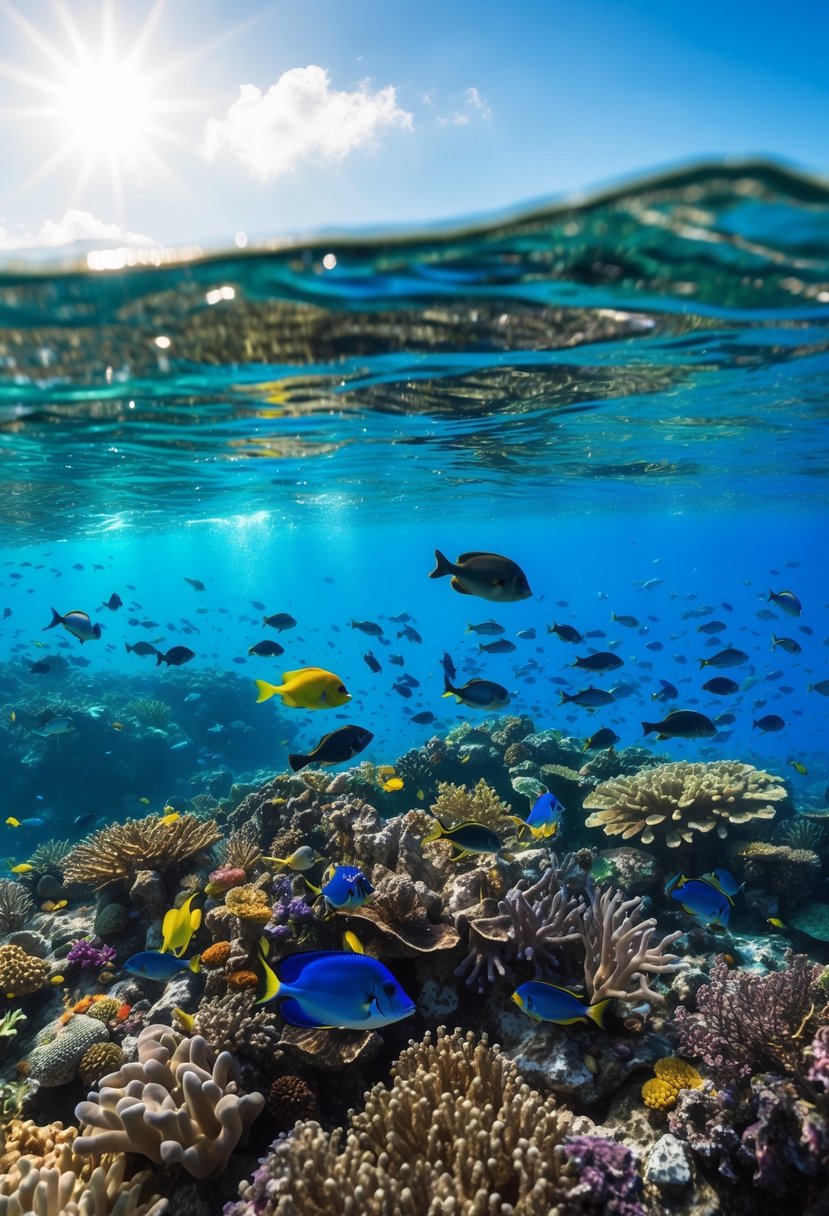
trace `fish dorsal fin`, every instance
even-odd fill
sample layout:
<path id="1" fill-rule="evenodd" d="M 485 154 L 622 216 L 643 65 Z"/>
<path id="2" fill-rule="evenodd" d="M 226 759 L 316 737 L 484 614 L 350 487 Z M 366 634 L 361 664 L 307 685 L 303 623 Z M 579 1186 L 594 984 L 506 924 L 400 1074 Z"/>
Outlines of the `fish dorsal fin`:
<path id="1" fill-rule="evenodd" d="M 719 893 L 733 906 L 733 899 L 731 895 L 725 891 L 717 878 L 712 873 L 708 873 L 701 876 L 700 881 L 705 883 L 714 889 Z"/>
<path id="2" fill-rule="evenodd" d="M 289 681 L 311 673 L 323 673 L 324 669 L 314 666 L 307 667 L 283 672 L 283 684 Z"/>
<path id="3" fill-rule="evenodd" d="M 86 621 L 90 621 L 90 617 L 85 611 L 72 609 L 66 614 L 63 619 L 72 616 L 83 617 Z"/>
<path id="4" fill-rule="evenodd" d="M 554 990 L 554 991 L 563 992 L 569 995 L 580 1002 L 585 1003 L 586 998 L 584 993 L 580 993 L 561 985 L 557 985 L 544 981 L 537 981 Z"/>
<path id="5" fill-rule="evenodd" d="M 486 551 L 471 551 L 460 555 L 456 564 L 478 557 L 493 557 L 500 561 L 506 561 L 511 560 Z"/>

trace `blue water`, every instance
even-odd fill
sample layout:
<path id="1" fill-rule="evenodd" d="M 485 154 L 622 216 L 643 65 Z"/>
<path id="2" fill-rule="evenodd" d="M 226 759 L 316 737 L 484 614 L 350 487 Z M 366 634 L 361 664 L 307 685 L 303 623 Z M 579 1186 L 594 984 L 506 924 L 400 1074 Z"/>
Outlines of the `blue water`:
<path id="1" fill-rule="evenodd" d="M 737 716 L 716 738 L 645 745 L 682 758 L 736 757 L 786 774 L 802 801 L 825 805 L 829 700 L 807 686 L 829 677 L 829 577 L 826 554 L 829 453 L 829 194 L 821 187 L 770 165 L 692 169 L 592 199 L 454 233 L 345 238 L 101 272 L 83 250 L 72 265 L 10 267 L 0 275 L 0 468 L 4 480 L 0 604 L 0 751 L 7 815 L 57 817 L 92 809 L 111 818 L 186 797 L 216 768 L 242 781 L 284 769 L 287 753 L 348 720 L 375 732 L 366 757 L 384 763 L 478 712 L 442 698 L 441 654 L 448 650 L 462 675 L 486 675 L 511 690 L 510 711 L 580 738 L 611 725 L 627 746 L 670 705 Z M 525 569 L 534 596 L 505 606 L 456 595 L 446 581 L 428 580 L 436 546 L 453 558 L 471 548 L 507 553 Z M 339 673 L 354 698 L 345 710 L 318 714 L 255 704 L 254 682 L 310 663 Z M 129 721 L 115 727 L 134 697 L 155 697 L 172 705 L 179 750 L 150 770 L 131 767 Z M 575 656 L 616 643 L 625 667 L 592 683 L 634 687 L 605 711 L 559 705 L 559 687 L 574 691 L 592 680 L 570 666 Z M 723 673 L 745 685 L 735 697 L 709 697 L 697 660 L 716 651 L 697 625 L 722 619 L 721 643 L 747 651 L 748 663 Z M 270 636 L 252 599 L 297 618 L 278 660 L 247 657 L 248 646 Z M 43 633 L 51 609 L 86 609 L 102 626 L 102 639 L 82 645 L 59 629 Z M 124 652 L 125 641 L 191 646 L 197 658 L 176 671 Z M 518 648 L 506 657 L 482 654 L 465 626 L 494 618 Z M 761 619 L 769 589 L 792 588 L 804 604 L 802 616 Z M 41 741 L 26 731 L 59 712 L 72 714 L 75 734 Z M 607 633 L 576 648 L 545 632 L 552 621 Z M 409 611 L 422 643 L 399 639 L 391 615 Z M 677 685 L 678 700 L 664 707 L 650 698 L 662 679 Z M 784 718 L 784 729 L 765 735 L 751 724 L 769 712 Z M 403 671 L 420 681 L 409 700 L 391 687 Z M 801 655 L 772 649 L 773 633 L 797 640 Z M 365 637 L 350 620 L 377 621 L 385 638 Z M 116 613 L 99 607 L 115 590 L 125 602 Z M 613 623 L 611 612 L 636 616 L 634 629 Z M 409 719 L 427 709 L 438 721 L 419 727 Z M 375 676 L 362 658 L 371 649 L 383 666 Z"/>

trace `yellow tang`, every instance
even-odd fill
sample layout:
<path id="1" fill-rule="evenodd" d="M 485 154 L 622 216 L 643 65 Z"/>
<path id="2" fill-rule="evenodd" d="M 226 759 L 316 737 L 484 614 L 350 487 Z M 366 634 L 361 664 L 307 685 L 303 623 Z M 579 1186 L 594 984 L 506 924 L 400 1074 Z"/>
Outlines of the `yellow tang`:
<path id="1" fill-rule="evenodd" d="M 19 874 L 26 874 L 32 872 L 34 868 L 30 863 L 20 863 L 16 865 L 12 865 L 9 861 L 9 866 L 12 873 Z"/>
<path id="2" fill-rule="evenodd" d="M 404 782 L 402 778 L 395 776 L 383 782 L 381 786 L 382 789 L 387 792 L 395 792 L 404 788 Z"/>
<path id="3" fill-rule="evenodd" d="M 166 825 L 169 825 L 181 818 L 180 814 L 174 810 L 169 813 L 165 814 L 160 817 L 160 822 Z"/>
<path id="4" fill-rule="evenodd" d="M 180 959 L 185 953 L 192 937 L 202 922 L 202 909 L 191 909 L 191 903 L 199 892 L 193 892 L 180 907 L 173 907 L 165 914 L 162 924 L 162 944 L 160 953 L 171 951 Z"/>
<path id="5" fill-rule="evenodd" d="M 263 702 L 278 694 L 286 707 L 316 710 L 339 707 L 347 703 L 351 698 L 341 678 L 335 674 L 318 667 L 308 667 L 283 673 L 283 684 L 274 685 L 262 680 L 256 680 L 258 692 L 257 703 Z"/>
<path id="6" fill-rule="evenodd" d="M 807 776 L 809 775 L 807 767 L 801 762 L 794 760 L 789 760 L 789 765 L 800 775 Z"/>
<path id="7" fill-rule="evenodd" d="M 195 1028 L 195 1019 L 193 1015 L 183 1010 L 178 1007 L 174 1007 L 172 1011 L 180 1025 L 187 1033 L 192 1034 Z"/>
<path id="8" fill-rule="evenodd" d="M 17 818 L 10 816 L 5 821 L 6 825 L 14 827 L 20 827 L 20 822 Z"/>
<path id="9" fill-rule="evenodd" d="M 376 771 L 378 777 L 384 780 L 395 776 L 396 774 L 394 766 L 390 765 L 380 765 Z"/>
<path id="10" fill-rule="evenodd" d="M 14 710 L 12 710 L 9 714 L 9 721 L 13 724 L 16 720 L 16 714 Z"/>

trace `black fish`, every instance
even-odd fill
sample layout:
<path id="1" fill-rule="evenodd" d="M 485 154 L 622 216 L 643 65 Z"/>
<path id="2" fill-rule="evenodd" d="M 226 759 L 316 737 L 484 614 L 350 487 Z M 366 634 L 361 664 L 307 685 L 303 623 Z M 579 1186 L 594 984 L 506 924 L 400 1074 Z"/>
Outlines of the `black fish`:
<path id="1" fill-rule="evenodd" d="M 145 641 L 139 641 L 133 644 L 125 643 L 125 649 L 127 653 L 134 653 L 141 657 L 158 654 L 155 646 Z"/>
<path id="2" fill-rule="evenodd" d="M 408 624 L 404 624 L 403 628 L 397 635 L 398 638 L 405 638 L 414 643 L 422 643 L 422 638 L 418 632 Z"/>
<path id="3" fill-rule="evenodd" d="M 351 759 L 365 749 L 374 737 L 373 733 L 359 726 L 344 726 L 324 735 L 315 748 L 309 754 L 289 754 L 288 759 L 291 768 L 295 772 L 312 763 L 324 765 L 338 764 Z"/>
<path id="4" fill-rule="evenodd" d="M 411 722 L 421 725 L 430 724 L 436 720 L 435 714 L 430 711 L 423 711 L 411 717 Z"/>
<path id="5" fill-rule="evenodd" d="M 504 638 L 499 638 L 490 643 L 479 643 L 478 649 L 489 654 L 500 654 L 509 653 L 515 651 L 516 647 L 514 643 Z"/>
<path id="6" fill-rule="evenodd" d="M 454 663 L 448 652 L 444 652 L 441 662 L 444 675 L 450 680 L 456 679 L 457 673 Z"/>
<path id="7" fill-rule="evenodd" d="M 289 613 L 277 613 L 268 616 L 264 616 L 262 623 L 267 626 L 272 627 L 280 631 L 286 630 L 295 627 L 297 622 Z"/>
<path id="8" fill-rule="evenodd" d="M 739 691 L 739 685 L 734 681 L 726 677 L 714 677 L 708 681 L 702 686 L 704 690 L 716 695 L 732 695 Z"/>
<path id="9" fill-rule="evenodd" d="M 248 655 L 256 655 L 260 657 L 278 657 L 284 653 L 284 649 L 280 644 L 275 641 L 266 639 L 259 642 L 248 648 Z"/>
<path id="10" fill-rule="evenodd" d="M 105 600 L 101 607 L 105 607 L 112 611 L 115 611 L 123 605 L 123 601 L 117 593 L 114 591 L 106 602 Z"/>
<path id="11" fill-rule="evenodd" d="M 717 731 L 713 722 L 705 715 L 696 711 L 678 710 L 669 714 L 662 722 L 656 723 L 642 722 L 643 731 L 645 735 L 656 731 L 658 740 L 672 738 L 691 738 L 710 737 L 716 735 Z"/>
<path id="12" fill-rule="evenodd" d="M 199 579 L 190 578 L 185 576 L 184 581 L 190 585 L 195 590 L 199 592 L 205 591 L 205 586 Z"/>
<path id="13" fill-rule="evenodd" d="M 359 621 L 352 619 L 350 622 L 352 629 L 357 629 L 369 636 L 377 637 L 381 637 L 384 631 L 380 625 L 371 621 Z"/>
<path id="14" fill-rule="evenodd" d="M 5 607 L 3 613 L 3 620 L 8 619 L 12 615 L 12 611 L 10 607 Z"/>
<path id="15" fill-rule="evenodd" d="M 583 750 L 586 751 L 597 749 L 604 749 L 609 748 L 620 741 L 620 737 L 610 728 L 602 728 L 585 741 Z"/>
<path id="16" fill-rule="evenodd" d="M 398 682 L 392 685 L 393 689 L 401 696 L 406 699 L 410 698 L 412 695 L 412 689 L 407 683 Z"/>
<path id="17" fill-rule="evenodd" d="M 405 661 L 403 656 L 396 654 L 391 654 L 387 657 L 390 664 L 399 666 L 403 666 Z"/>
<path id="18" fill-rule="evenodd" d="M 576 659 L 572 666 L 596 673 L 602 673 L 617 669 L 623 665 L 623 660 L 611 652 L 597 652 L 584 657 Z"/>
<path id="19" fill-rule="evenodd" d="M 192 660 L 195 656 L 195 652 L 184 646 L 174 646 L 165 653 L 156 651 L 156 665 L 158 666 L 163 662 L 170 666 L 180 666 Z"/>
<path id="20" fill-rule="evenodd" d="M 779 715 L 773 714 L 768 714 L 753 722 L 753 727 L 759 729 L 763 732 L 777 732 L 785 728 L 785 722 Z"/>
<path id="21" fill-rule="evenodd" d="M 364 661 L 372 672 L 376 674 L 382 670 L 381 664 L 374 655 L 372 651 L 368 651 L 363 657 Z"/>
<path id="22" fill-rule="evenodd" d="M 554 634 L 559 637 L 563 642 L 580 644 L 584 639 L 584 635 L 570 625 L 559 625 L 554 623 L 552 626 L 547 626 L 547 630 L 548 634 Z"/>

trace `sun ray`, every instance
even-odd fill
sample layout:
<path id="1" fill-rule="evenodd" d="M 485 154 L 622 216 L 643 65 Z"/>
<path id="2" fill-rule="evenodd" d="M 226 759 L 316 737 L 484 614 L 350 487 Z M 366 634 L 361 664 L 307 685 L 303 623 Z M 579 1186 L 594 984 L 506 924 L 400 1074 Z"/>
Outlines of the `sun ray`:
<path id="1" fill-rule="evenodd" d="M 37 168 L 5 195 L 3 201 L 7 203 L 18 197 L 47 176 L 73 153 L 76 149 L 70 142 L 58 147 L 48 159 L 40 164 Z"/>

